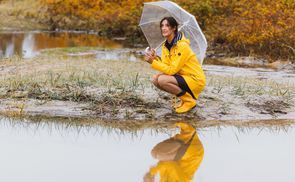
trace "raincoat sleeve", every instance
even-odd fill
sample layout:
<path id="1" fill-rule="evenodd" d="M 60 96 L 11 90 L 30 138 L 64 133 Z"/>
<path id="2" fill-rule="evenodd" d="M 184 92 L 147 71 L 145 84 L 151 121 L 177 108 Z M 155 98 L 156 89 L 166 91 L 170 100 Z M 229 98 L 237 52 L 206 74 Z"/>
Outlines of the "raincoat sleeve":
<path id="1" fill-rule="evenodd" d="M 191 180 L 187 179 L 186 175 L 181 167 L 177 161 L 160 161 L 158 164 L 150 169 L 150 174 L 151 176 L 155 176 L 158 172 L 160 176 L 160 182 L 188 182 Z"/>
<path id="2" fill-rule="evenodd" d="M 160 58 L 162 57 L 157 56 L 155 59 L 155 61 L 163 62 L 164 61 Z"/>
<path id="3" fill-rule="evenodd" d="M 179 46 L 179 48 L 176 53 L 178 55 L 174 56 L 173 55 L 173 60 L 171 60 L 171 64 L 170 65 L 168 64 L 164 61 L 158 61 L 156 58 L 151 65 L 153 69 L 160 71 L 168 75 L 173 75 L 179 72 L 179 71 L 183 66 L 188 58 L 190 49 L 189 47 L 190 46 L 185 43 L 181 43 Z"/>

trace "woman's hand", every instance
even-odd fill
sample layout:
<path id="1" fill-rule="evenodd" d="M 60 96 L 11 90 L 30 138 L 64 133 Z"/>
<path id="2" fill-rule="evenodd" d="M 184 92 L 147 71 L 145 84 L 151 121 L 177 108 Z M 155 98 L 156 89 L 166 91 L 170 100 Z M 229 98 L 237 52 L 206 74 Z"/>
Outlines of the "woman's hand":
<path id="1" fill-rule="evenodd" d="M 146 53 L 145 56 L 144 60 L 149 63 L 151 64 L 152 63 L 155 58 L 156 60 L 156 56 L 157 57 L 154 49 L 152 49 Z"/>
<path id="2" fill-rule="evenodd" d="M 143 179 L 144 182 L 154 182 L 154 178 L 149 172 L 147 173 L 146 173 Z"/>

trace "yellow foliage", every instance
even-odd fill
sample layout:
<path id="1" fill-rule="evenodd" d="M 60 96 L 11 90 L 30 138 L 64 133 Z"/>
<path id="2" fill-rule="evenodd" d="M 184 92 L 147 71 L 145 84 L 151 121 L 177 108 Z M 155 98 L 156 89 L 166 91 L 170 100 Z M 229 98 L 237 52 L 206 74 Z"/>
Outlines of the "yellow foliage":
<path id="1" fill-rule="evenodd" d="M 260 54 L 266 54 L 274 58 L 294 58 L 295 38 L 295 0 L 194 0 L 174 0 L 182 7 L 195 15 L 201 27 L 205 32 L 205 34 L 211 43 L 216 43 L 221 42 L 233 51 L 247 54 L 251 53 Z M 47 11 L 52 15 L 51 22 L 54 27 L 65 29 L 91 29 L 104 32 L 111 32 L 118 35 L 125 35 L 129 36 L 139 32 L 138 25 L 143 5 L 146 0 L 41 0 L 47 7 Z"/>

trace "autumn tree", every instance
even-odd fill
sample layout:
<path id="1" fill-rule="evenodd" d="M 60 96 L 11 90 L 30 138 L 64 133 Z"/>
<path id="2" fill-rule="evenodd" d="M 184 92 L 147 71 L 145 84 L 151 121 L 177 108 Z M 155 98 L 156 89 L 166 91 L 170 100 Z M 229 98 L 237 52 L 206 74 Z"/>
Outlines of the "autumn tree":
<path id="1" fill-rule="evenodd" d="M 295 42 L 294 38 L 295 32 L 295 0 L 278 0 L 274 1 L 270 0 L 175 0 L 175 2 L 190 12 L 195 16 L 209 41 L 211 46 L 219 44 L 228 51 L 246 55 L 252 54 L 261 55 L 267 55 L 272 58 L 277 58 L 294 59 L 294 54 Z M 50 15 L 50 22 L 53 28 L 93 30 L 100 32 L 107 32 L 112 35 L 127 36 L 139 35 L 140 31 L 138 25 L 139 22 L 144 0 L 41 0 Z"/>

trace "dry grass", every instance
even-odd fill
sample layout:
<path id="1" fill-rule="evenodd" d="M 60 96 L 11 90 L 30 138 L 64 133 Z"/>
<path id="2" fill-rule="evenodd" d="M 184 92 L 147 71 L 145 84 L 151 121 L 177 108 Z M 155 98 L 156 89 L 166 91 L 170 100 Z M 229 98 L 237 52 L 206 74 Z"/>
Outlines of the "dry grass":
<path id="1" fill-rule="evenodd" d="M 144 92 L 152 87 L 149 80 L 153 72 L 146 63 L 141 62 L 113 61 L 96 60 L 92 58 L 83 58 L 69 57 L 64 54 L 54 54 L 53 50 L 45 52 L 36 58 L 20 61 L 18 56 L 0 61 L 0 67 L 6 68 L 1 73 L 0 84 L 1 91 L 0 98 L 24 99 L 51 100 L 56 100 L 82 102 L 86 102 L 92 105 L 89 109 L 94 110 L 97 114 L 106 115 L 106 113 L 117 114 L 119 110 L 125 107 L 137 109 L 136 113 L 144 113 L 150 115 L 145 109 L 155 107 L 156 109 L 159 105 L 146 101 L 142 98 Z M 131 117 L 131 113 L 126 110 L 125 117 Z M 55 50 L 58 52 L 62 50 Z"/>
<path id="2" fill-rule="evenodd" d="M 71 90 L 73 88 L 82 89 L 86 87 L 95 87 L 109 90 L 133 91 L 143 89 L 151 84 L 149 82 L 151 71 L 146 64 L 140 62 L 136 63 L 132 63 L 125 61 L 105 61 L 90 59 L 86 59 L 62 57 L 57 56 L 53 57 L 44 55 L 34 59 L 26 60 L 21 62 L 12 58 L 8 60 L 1 61 L 0 65 L 7 68 L 11 68 L 8 74 L 4 71 L 1 75 L 0 81 L 0 85 L 10 91 L 24 91 L 33 92 L 37 89 L 44 89 L 46 88 L 51 89 L 55 88 L 60 89 L 62 88 Z"/>
<path id="3" fill-rule="evenodd" d="M 96 60 L 92 58 L 76 58 L 66 56 L 67 49 L 55 49 L 45 52 L 37 57 L 32 59 L 23 60 L 17 56 L 11 58 L 5 59 L 0 62 L 0 66 L 4 68 L 0 73 L 0 84 L 2 91 L 1 98 L 6 96 L 19 98 L 20 96 L 42 99 L 70 100 L 79 101 L 89 101 L 91 96 L 89 90 L 118 94 L 118 93 L 136 93 L 143 94 L 146 89 L 153 89 L 150 79 L 154 71 L 144 62 L 115 61 Z M 282 83 L 272 80 L 259 80 L 254 78 L 242 77 L 231 77 L 225 76 L 207 75 L 207 87 L 205 92 L 210 92 L 216 94 L 229 93 L 236 96 L 245 97 L 253 95 L 257 96 L 264 95 L 283 97 L 289 104 L 295 96 L 295 89 L 294 85 Z M 73 51 L 79 51 L 78 47 Z"/>
<path id="4" fill-rule="evenodd" d="M 16 0 L 12 1 L 5 1 L 1 3 L 0 4 L 0 30 L 12 30 L 36 30 L 49 29 L 48 25 L 43 24 L 43 23 L 39 21 L 43 19 L 47 16 L 42 7 L 40 4 L 40 1 L 32 0 L 25 0 L 27 1 L 19 0 Z"/>
<path id="5" fill-rule="evenodd" d="M 17 56 L 0 61 L 0 67 L 3 68 L 0 72 L 0 98 L 5 99 L 11 98 L 16 100 L 27 99 L 34 99 L 43 102 L 54 100 L 81 102 L 87 103 L 92 107 L 86 108 L 96 112 L 97 116 L 107 119 L 116 118 L 135 119 L 139 117 L 154 119 L 157 114 L 157 108 L 167 109 L 171 98 L 159 94 L 157 89 L 150 82 L 150 78 L 155 72 L 151 69 L 149 65 L 143 62 L 133 62 L 122 60 L 99 60 L 89 57 L 69 57 L 66 53 L 70 51 L 79 52 L 79 47 L 74 50 L 62 49 L 56 49 L 45 51 L 35 58 L 23 60 Z M 293 107 L 295 92 L 294 85 L 276 82 L 275 80 L 259 80 L 255 78 L 243 77 L 233 77 L 207 74 L 207 86 L 204 92 L 199 99 L 200 107 L 210 107 L 218 110 L 218 114 L 227 115 L 232 108 L 240 104 L 257 113 L 274 115 L 287 113 L 289 108 Z M 184 119 L 197 118 L 201 119 L 207 116 L 199 113 L 199 111 L 195 111 L 190 114 L 181 117 L 172 113 L 162 114 L 162 118 L 173 120 L 182 118 Z M 216 112 L 212 110 L 208 112 Z"/>
<path id="6" fill-rule="evenodd" d="M 13 117 L 9 116 L 9 118 L 0 118 L 6 121 L 10 122 L 11 125 L 38 129 L 39 127 L 43 128 L 46 127 L 51 128 L 55 128 L 59 130 L 67 130 L 76 131 L 79 133 L 83 130 L 87 132 L 91 129 L 97 129 L 96 131 L 100 133 L 106 132 L 110 134 L 113 133 L 122 135 L 126 134 L 139 135 L 148 130 L 154 133 L 165 132 L 169 132 L 175 128 L 175 122 L 185 122 L 190 124 L 198 130 L 204 130 L 208 128 L 215 128 L 216 130 L 220 130 L 225 127 L 233 127 L 237 128 L 239 132 L 247 132 L 253 129 L 257 129 L 261 131 L 265 130 L 273 132 L 278 132 L 283 131 L 287 132 L 290 128 L 294 127 L 295 120 L 263 120 L 255 121 L 257 120 L 247 121 L 219 121 L 215 120 L 207 121 L 196 121 L 192 120 L 186 121 L 159 121 L 155 120 L 137 121 L 133 120 L 115 121 L 108 120 L 110 121 L 95 119 L 85 119 L 61 118 L 31 117 L 21 117 L 17 116 Z"/>
<path id="7" fill-rule="evenodd" d="M 292 100 L 293 97 L 294 99 L 295 93 L 295 86 L 294 84 L 284 83 L 279 83 L 278 81 L 272 80 L 260 80 L 255 78 L 247 77 L 248 76 L 243 77 L 239 76 L 240 77 L 235 77 L 209 75 L 207 78 L 207 83 L 208 87 L 212 87 L 212 91 L 215 93 L 230 93 L 237 96 L 249 96 L 254 95 L 258 96 L 260 95 L 279 96 L 283 97 L 287 100 Z"/>

